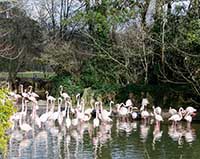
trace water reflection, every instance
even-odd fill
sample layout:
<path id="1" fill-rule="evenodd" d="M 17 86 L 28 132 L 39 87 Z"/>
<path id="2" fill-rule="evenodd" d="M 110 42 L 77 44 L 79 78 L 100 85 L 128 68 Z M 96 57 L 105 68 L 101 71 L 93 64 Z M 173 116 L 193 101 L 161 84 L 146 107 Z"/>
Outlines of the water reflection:
<path id="1" fill-rule="evenodd" d="M 190 144 L 191 145 L 194 140 L 195 142 L 196 136 L 195 129 L 192 129 L 190 125 L 190 127 L 187 126 L 183 127 L 182 123 L 178 123 L 180 124 L 174 126 L 174 125 L 169 126 L 168 133 L 169 135 L 173 141 L 177 141 L 178 143 L 178 145 L 182 145 L 184 141 Z"/>
<path id="2" fill-rule="evenodd" d="M 174 152 L 177 152 L 178 157 L 182 156 L 184 159 L 184 151 L 188 151 L 188 147 L 184 144 L 189 144 L 192 149 L 190 151 L 198 149 L 200 144 L 196 130 L 196 129 L 200 128 L 200 124 L 193 124 L 189 128 L 186 123 L 180 123 L 176 125 L 169 125 L 169 123 L 163 123 L 160 125 L 155 124 L 155 123 L 131 120 L 127 119 L 118 118 L 114 119 L 112 123 L 101 123 L 99 127 L 94 128 L 92 122 L 79 123 L 76 127 L 72 127 L 68 130 L 65 126 L 61 127 L 57 124 L 49 122 L 45 127 L 38 129 L 33 126 L 33 131 L 27 134 L 22 134 L 17 128 L 11 135 L 9 145 L 8 158 L 25 159 L 30 158 L 43 159 L 53 159 L 58 158 L 62 159 L 77 158 L 118 158 L 140 158 L 138 159 L 147 157 L 154 158 L 173 158 L 177 157 Z M 197 152 L 188 157 L 194 158 L 196 156 L 200 155 L 200 153 Z M 179 151 L 180 147 L 183 151 Z M 151 151 L 153 150 L 159 150 L 157 151 Z M 164 152 L 165 156 L 162 155 Z"/>

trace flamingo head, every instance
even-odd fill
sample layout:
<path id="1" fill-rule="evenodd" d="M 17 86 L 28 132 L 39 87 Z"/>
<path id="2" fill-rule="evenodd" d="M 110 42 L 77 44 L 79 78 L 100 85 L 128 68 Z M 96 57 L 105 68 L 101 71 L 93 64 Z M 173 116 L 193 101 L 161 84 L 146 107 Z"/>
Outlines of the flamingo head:
<path id="1" fill-rule="evenodd" d="M 197 113 L 194 112 L 190 115 L 192 115 L 192 117 L 196 116 Z"/>

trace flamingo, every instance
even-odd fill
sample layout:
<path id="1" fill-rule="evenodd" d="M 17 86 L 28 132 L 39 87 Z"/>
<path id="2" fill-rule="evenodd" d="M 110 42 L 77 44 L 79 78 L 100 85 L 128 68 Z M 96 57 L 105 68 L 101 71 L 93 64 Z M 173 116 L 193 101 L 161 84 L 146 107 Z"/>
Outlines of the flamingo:
<path id="1" fill-rule="evenodd" d="M 81 115 L 81 119 L 85 122 L 89 121 L 91 117 L 91 112 L 90 111 L 86 112 L 88 111 L 85 112 L 85 103 L 83 98 L 82 100 L 82 104 L 81 102 L 82 108 Z"/>
<path id="2" fill-rule="evenodd" d="M 127 99 L 125 103 L 126 107 L 133 106 L 133 104 L 131 100 L 132 99 L 128 99 L 128 101 Z"/>
<path id="3" fill-rule="evenodd" d="M 154 127 L 153 136 L 153 144 L 155 144 L 155 142 L 160 140 L 162 136 L 163 132 L 164 131 L 160 131 L 160 126 L 155 125 L 157 126 Z"/>
<path id="4" fill-rule="evenodd" d="M 68 107 L 68 104 L 71 105 L 71 102 L 67 101 L 65 101 L 64 104 L 65 104 L 65 108 L 61 113 L 64 118 L 66 116 L 66 112 Z"/>
<path id="5" fill-rule="evenodd" d="M 72 124 L 73 126 L 77 126 L 78 124 L 78 119 L 77 112 L 74 119 L 72 119 Z M 76 111 L 77 111 L 77 110 L 76 109 Z"/>
<path id="6" fill-rule="evenodd" d="M 99 109 L 97 109 L 97 104 L 99 103 L 95 103 L 96 115 L 96 116 L 93 120 L 93 126 L 94 128 L 98 127 L 100 122 L 98 117 L 99 115 Z"/>
<path id="7" fill-rule="evenodd" d="M 68 129 L 71 125 L 71 120 L 69 114 L 69 105 L 67 108 L 67 113 L 66 122 L 66 126 Z"/>
<path id="8" fill-rule="evenodd" d="M 61 112 L 61 103 L 59 102 L 62 102 L 62 98 L 58 98 L 58 110 L 52 114 L 49 118 L 50 120 L 54 120 L 55 122 L 56 118 L 57 120 Z"/>
<path id="9" fill-rule="evenodd" d="M 177 110 L 173 108 L 170 107 L 168 113 L 169 111 L 170 116 L 171 115 L 177 114 Z"/>
<path id="10" fill-rule="evenodd" d="M 184 117 L 184 118 L 187 122 L 188 129 L 189 128 L 190 128 L 192 120 L 191 112 L 190 114 L 189 110 Z"/>
<path id="11" fill-rule="evenodd" d="M 118 105 L 118 112 L 120 116 L 126 116 L 128 114 L 128 110 L 125 106 L 124 103 L 122 103 Z"/>
<path id="12" fill-rule="evenodd" d="M 34 98 L 39 98 L 39 95 L 32 91 L 33 87 L 31 86 L 27 87 L 29 88 L 29 90 L 28 94 L 31 96 L 36 97 Z"/>
<path id="13" fill-rule="evenodd" d="M 146 122 L 146 120 L 150 115 L 148 111 L 146 110 L 142 110 L 141 114 L 141 118 L 143 118 Z"/>
<path id="14" fill-rule="evenodd" d="M 63 116 L 61 111 L 62 99 L 63 98 L 58 98 L 58 111 L 59 109 L 58 119 L 57 117 L 59 125 L 61 126 L 63 121 Z"/>
<path id="15" fill-rule="evenodd" d="M 198 110 L 190 106 L 189 106 L 184 110 L 187 112 L 191 113 L 192 114 L 196 112 Z"/>
<path id="16" fill-rule="evenodd" d="M 170 121 L 174 121 L 172 122 L 176 125 L 177 122 L 182 120 L 183 116 L 182 114 L 184 111 L 185 110 L 181 107 L 180 106 L 178 114 L 175 114 L 171 116 L 168 120 Z"/>
<path id="17" fill-rule="evenodd" d="M 160 109 L 156 109 L 153 105 L 153 110 L 156 122 L 156 125 L 160 126 L 160 122 L 163 121 L 163 117 L 161 115 L 161 108 L 160 107 L 156 107 Z"/>
<path id="18" fill-rule="evenodd" d="M 48 111 L 48 108 L 49 102 L 47 99 L 46 108 L 46 112 L 40 116 L 40 120 L 42 123 L 46 122 L 53 112 L 52 111 Z"/>
<path id="19" fill-rule="evenodd" d="M 46 96 L 46 100 L 51 102 L 51 104 L 56 101 L 56 98 L 52 97 L 54 96 L 49 96 L 49 92 L 47 91 L 45 91 Z"/>
<path id="20" fill-rule="evenodd" d="M 142 104 L 140 105 L 142 105 L 140 109 L 140 111 L 144 110 L 145 108 L 149 103 L 148 99 L 147 98 L 143 98 L 142 100 Z"/>
<path id="21" fill-rule="evenodd" d="M 63 87 L 64 86 L 60 85 L 60 94 L 64 99 L 65 100 L 70 99 L 70 97 L 67 93 L 63 93 Z"/>
<path id="22" fill-rule="evenodd" d="M 155 106 L 152 107 L 156 114 L 157 114 L 161 115 L 162 111 L 161 107 L 159 107 L 159 106 L 155 108 Z"/>
<path id="23" fill-rule="evenodd" d="M 112 112 L 112 104 L 114 104 L 113 100 L 112 102 L 111 100 L 109 104 L 110 109 L 108 113 L 109 116 L 111 116 Z"/>
<path id="24" fill-rule="evenodd" d="M 91 107 L 89 108 L 88 108 L 84 111 L 86 115 L 87 114 L 91 114 L 94 109 L 92 103 L 92 99 L 90 103 Z"/>
<path id="25" fill-rule="evenodd" d="M 22 97 L 27 98 L 28 98 L 29 95 L 28 94 L 26 91 L 26 88 L 23 92 L 23 86 L 24 85 L 20 84 L 21 92 Z"/>
<path id="26" fill-rule="evenodd" d="M 20 116 L 19 125 L 21 130 L 26 132 L 30 132 L 28 131 L 32 130 L 32 128 L 29 124 L 25 123 L 22 123 L 22 116 Z"/>
<path id="27" fill-rule="evenodd" d="M 191 112 L 187 112 L 185 116 L 184 117 L 185 120 L 190 123 L 192 122 L 192 117 L 190 113 Z"/>
<path id="28" fill-rule="evenodd" d="M 22 96 L 18 94 L 17 93 L 16 89 L 14 92 L 10 92 L 12 91 L 8 92 L 8 93 L 12 99 L 13 97 L 15 101 L 16 100 L 17 103 L 21 97 L 22 99 Z"/>
<path id="29" fill-rule="evenodd" d="M 81 101 L 80 97 L 80 93 L 79 92 L 76 96 L 77 105 L 77 109 L 81 110 L 80 109 L 80 99 Z"/>
<path id="30" fill-rule="evenodd" d="M 112 120 L 109 116 L 107 112 L 107 111 L 104 110 L 102 104 L 102 102 L 100 102 L 101 116 L 102 121 L 107 122 L 112 122 Z"/>

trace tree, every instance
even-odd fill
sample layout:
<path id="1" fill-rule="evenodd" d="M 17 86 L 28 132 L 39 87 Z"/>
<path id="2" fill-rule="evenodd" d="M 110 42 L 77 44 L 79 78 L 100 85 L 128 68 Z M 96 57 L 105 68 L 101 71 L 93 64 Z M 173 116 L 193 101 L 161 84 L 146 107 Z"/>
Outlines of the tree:
<path id="1" fill-rule="evenodd" d="M 23 11 L 18 8 L 12 8 L 12 16 L 6 17 L 1 17 L 0 24 L 0 30 L 3 30 L 8 34 L 0 39 L 2 43 L 2 47 L 4 47 L 4 52 L 1 57 L 3 56 L 2 61 L 8 68 L 9 76 L 8 80 L 12 83 L 14 83 L 18 71 L 24 67 L 26 66 L 26 64 L 32 61 L 34 56 L 39 56 L 41 51 L 42 38 L 41 29 L 37 22 L 27 17 Z"/>

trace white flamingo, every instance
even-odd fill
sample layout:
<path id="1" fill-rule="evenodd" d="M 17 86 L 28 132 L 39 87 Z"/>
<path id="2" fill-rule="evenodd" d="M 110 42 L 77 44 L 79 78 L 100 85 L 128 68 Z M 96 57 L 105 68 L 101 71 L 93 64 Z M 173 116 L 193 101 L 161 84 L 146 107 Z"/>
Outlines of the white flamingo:
<path id="1" fill-rule="evenodd" d="M 157 107 L 154 106 L 152 107 L 156 114 L 161 115 L 162 111 L 161 107 L 157 106 Z"/>
<path id="2" fill-rule="evenodd" d="M 49 118 L 49 119 L 54 121 L 57 120 L 61 112 L 61 103 L 59 102 L 62 102 L 62 98 L 58 98 L 58 110 L 53 113 Z"/>
<path id="3" fill-rule="evenodd" d="M 146 106 L 150 103 L 149 102 L 147 98 L 143 98 L 142 101 L 140 111 L 144 110 L 146 108 L 144 107 L 148 107 Z"/>
<path id="4" fill-rule="evenodd" d="M 28 94 L 33 97 L 38 98 L 39 98 L 39 95 L 32 91 L 33 87 L 31 86 L 27 87 L 29 88 L 29 90 Z"/>
<path id="5" fill-rule="evenodd" d="M 48 108 L 49 102 L 47 99 L 46 106 L 46 112 L 40 116 L 40 121 L 43 123 L 45 123 L 51 115 L 53 112 L 52 111 L 48 111 Z"/>
<path id="6" fill-rule="evenodd" d="M 23 85 L 21 83 L 20 85 L 22 97 L 27 98 L 28 98 L 29 95 L 28 94 L 26 91 L 26 90 L 27 89 L 23 90 Z"/>
<path id="7" fill-rule="evenodd" d="M 160 122 L 163 121 L 163 117 L 161 115 L 161 108 L 160 108 L 156 110 L 156 109 L 153 105 L 153 110 L 156 122 L 156 125 L 160 126 Z M 158 108 L 158 107 L 157 106 L 157 108 Z"/>
<path id="8" fill-rule="evenodd" d="M 101 118 L 103 122 L 112 122 L 112 120 L 109 116 L 107 112 L 107 111 L 104 110 L 102 104 L 102 102 L 100 102 L 100 107 L 101 111 L 100 115 L 101 113 Z"/>
<path id="9" fill-rule="evenodd" d="M 95 128 L 99 126 L 100 122 L 98 117 L 99 115 L 99 109 L 97 109 L 97 104 L 95 104 L 96 116 L 93 120 L 93 127 Z"/>
<path id="10" fill-rule="evenodd" d="M 178 114 L 175 114 L 171 116 L 168 120 L 171 121 L 173 121 L 173 123 L 175 126 L 177 122 L 181 121 L 183 117 L 182 112 L 183 114 L 184 110 L 181 106 L 181 108 L 179 108 L 179 110 Z"/>
<path id="11" fill-rule="evenodd" d="M 126 116 L 128 113 L 128 108 L 125 107 L 124 103 L 120 103 L 122 104 L 119 104 L 118 109 L 119 110 L 117 110 L 120 116 Z"/>
<path id="12" fill-rule="evenodd" d="M 191 113 L 189 112 L 187 112 L 185 116 L 184 115 L 184 119 L 187 121 L 187 127 L 190 128 L 191 127 L 192 117 Z"/>
<path id="13" fill-rule="evenodd" d="M 176 109 L 170 107 L 168 112 L 169 112 L 170 115 L 173 115 L 178 113 Z"/>
<path id="14" fill-rule="evenodd" d="M 46 100 L 49 101 L 50 101 L 51 104 L 56 101 L 56 100 L 57 99 L 52 96 L 50 96 L 48 91 L 45 91 L 46 96 Z"/>
<path id="15" fill-rule="evenodd" d="M 68 129 L 71 125 L 71 120 L 69 114 L 69 112 L 70 110 L 68 105 L 67 109 L 67 113 L 66 122 L 66 126 Z"/>
<path id="16" fill-rule="evenodd" d="M 190 113 L 191 114 L 195 113 L 195 112 L 198 110 L 190 106 L 188 106 L 185 110 L 185 111 Z"/>
<path id="17" fill-rule="evenodd" d="M 76 117 L 72 119 L 72 124 L 73 126 L 77 126 L 78 124 L 78 117 L 76 112 L 75 116 Z M 76 111 L 77 111 L 77 110 L 76 109 Z"/>
<path id="18" fill-rule="evenodd" d="M 28 124 L 24 122 L 23 124 L 22 121 L 22 116 L 20 116 L 19 125 L 21 130 L 26 132 L 30 132 L 28 131 L 32 130 L 32 127 Z"/>
<path id="19" fill-rule="evenodd" d="M 60 94 L 64 99 L 65 100 L 70 99 L 70 97 L 67 93 L 63 93 L 63 87 L 64 86 L 60 85 Z"/>
<path id="20" fill-rule="evenodd" d="M 63 116 L 61 111 L 62 99 L 63 98 L 58 98 L 58 111 L 59 109 L 58 119 L 57 117 L 59 125 L 61 126 L 63 121 Z"/>

